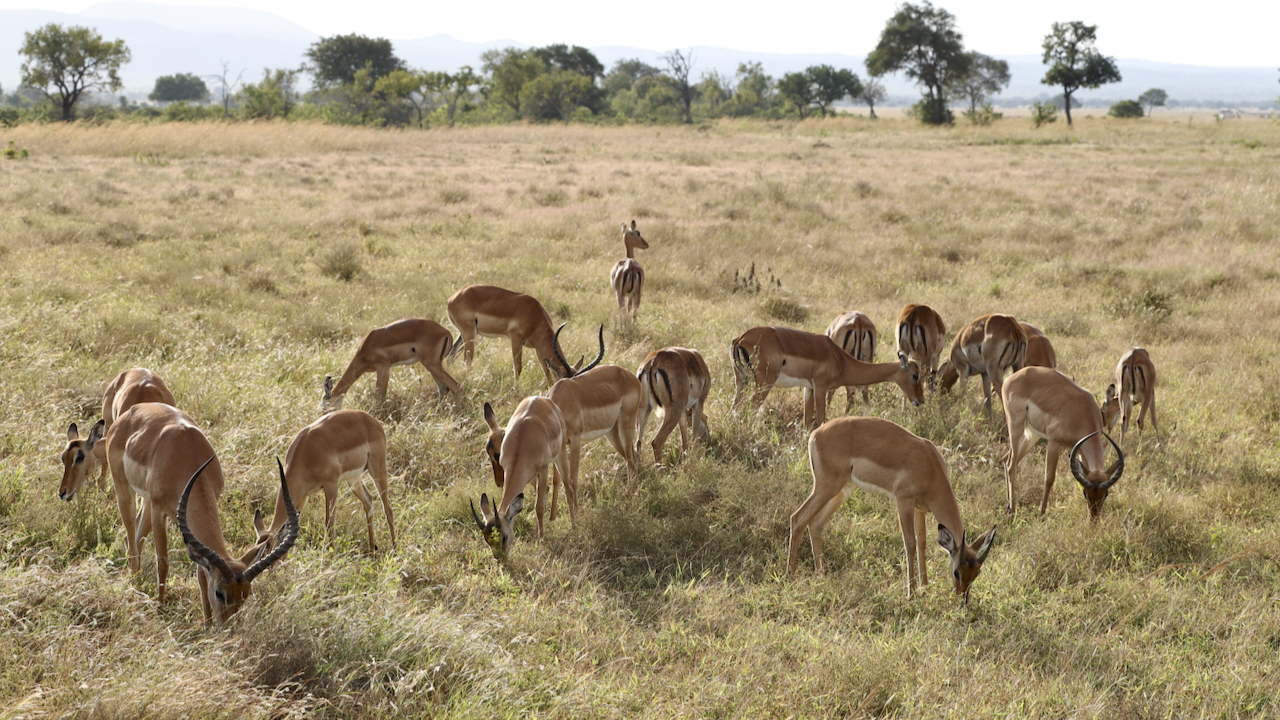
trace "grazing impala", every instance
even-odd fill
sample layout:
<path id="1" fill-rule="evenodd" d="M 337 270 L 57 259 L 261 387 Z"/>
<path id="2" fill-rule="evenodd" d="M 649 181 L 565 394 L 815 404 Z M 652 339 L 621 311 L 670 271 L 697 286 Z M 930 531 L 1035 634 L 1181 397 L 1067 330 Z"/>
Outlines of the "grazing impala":
<path id="1" fill-rule="evenodd" d="M 1055 369 L 1057 364 L 1056 352 L 1047 336 L 1038 328 L 1027 323 L 1019 321 L 1019 325 L 1027 338 L 1027 347 L 1023 363 L 1023 367 L 1042 367 Z"/>
<path id="2" fill-rule="evenodd" d="M 967 605 L 970 585 L 979 574 L 995 536 L 995 527 L 966 546 L 964 528 L 943 459 L 932 443 L 885 419 L 849 416 L 830 421 L 810 434 L 808 447 L 814 490 L 791 517 L 788 574 L 795 571 L 801 539 L 807 528 L 817 573 L 822 571 L 822 531 L 828 520 L 853 492 L 855 486 L 887 495 L 896 502 L 906 557 L 907 597 L 916 593 L 917 576 L 921 586 L 927 584 L 926 535 L 925 512 L 932 513 L 938 522 L 938 543 L 949 552 L 955 593 L 963 595 Z"/>
<path id="3" fill-rule="evenodd" d="M 1010 452 L 1006 468 L 1009 513 L 1016 510 L 1015 479 L 1018 464 L 1040 438 L 1047 439 L 1044 492 L 1039 514 L 1044 515 L 1055 478 L 1058 461 L 1063 450 L 1070 448 L 1069 463 L 1072 473 L 1083 489 L 1091 519 L 1097 520 L 1110 489 L 1121 477 L 1124 467 L 1124 454 L 1111 438 L 1103 432 L 1102 416 L 1094 396 L 1057 371 L 1039 367 L 1027 367 L 1006 379 L 1002 393 L 1010 443 Z M 1104 436 L 1115 449 L 1119 459 L 1104 471 L 1105 452 Z"/>
<path id="4" fill-rule="evenodd" d="M 709 371 L 704 359 L 697 350 L 680 347 L 667 347 L 652 353 L 645 358 L 637 373 L 644 398 L 641 406 L 636 445 L 639 452 L 648 418 L 655 408 L 663 408 L 663 421 L 652 442 L 655 464 L 661 464 L 664 445 L 671 432 L 678 424 L 681 434 L 682 454 L 687 455 L 690 443 L 689 432 L 705 439 L 710 438 L 705 419 L 705 406 L 711 383 Z"/>
<path id="5" fill-rule="evenodd" d="M 877 336 L 875 324 L 864 314 L 858 311 L 849 311 L 835 318 L 828 327 L 826 333 L 836 344 L 856 359 L 868 363 L 873 363 Z M 846 413 L 851 408 L 855 389 L 850 385 L 847 389 L 847 400 Z M 869 386 L 863 386 L 862 393 L 864 404 L 869 405 Z M 827 398 L 827 405 L 831 403 L 835 391 L 829 391 Z"/>
<path id="6" fill-rule="evenodd" d="M 386 462 L 386 434 L 380 423 L 368 413 L 357 410 L 338 410 L 322 417 L 299 432 L 288 448 L 284 469 L 289 481 L 289 495 L 295 499 L 298 513 L 302 511 L 308 496 L 322 489 L 325 499 L 325 523 L 330 548 L 334 541 L 335 508 L 343 481 L 350 481 L 364 509 L 370 550 L 377 550 L 373 528 L 372 500 L 360 478 L 366 470 L 373 479 L 383 506 L 392 546 L 396 543 L 393 513 L 390 503 Z M 275 533 L 288 519 L 284 493 L 278 494 L 271 533 Z"/>
<path id="7" fill-rule="evenodd" d="M 358 378 L 371 371 L 376 373 L 376 403 L 385 402 L 391 366 L 421 363 L 434 378 L 442 399 L 448 392 L 457 404 L 461 399 L 460 384 L 444 368 L 444 361 L 452 349 L 453 339 L 449 331 L 433 320 L 421 318 L 408 318 L 374 329 L 367 334 L 339 381 L 334 385 L 332 376 L 326 376 L 324 383 L 324 407 L 334 409 L 341 409 L 345 394 Z"/>
<path id="8" fill-rule="evenodd" d="M 64 475 L 58 494 L 59 499 L 70 501 L 88 478 L 100 467 L 98 483 L 102 486 L 107 470 L 105 442 L 99 442 L 116 418 L 136 404 L 147 402 L 156 402 L 176 406 L 174 397 L 160 377 L 150 370 L 142 368 L 133 368 L 120 373 L 107 387 L 104 394 L 102 408 L 103 419 L 92 428 L 88 437 L 82 440 L 79 436 L 77 424 L 71 423 L 68 429 L 68 443 L 61 456 L 64 467 Z"/>
<path id="9" fill-rule="evenodd" d="M 807 428 L 826 422 L 826 397 L 828 390 L 846 386 L 861 386 L 885 382 L 895 382 L 914 406 L 919 406 L 923 402 L 919 366 L 900 352 L 898 362 L 882 363 L 864 363 L 854 358 L 835 344 L 829 337 L 783 327 L 757 327 L 748 331 L 732 342 L 731 351 L 736 379 L 735 405 L 740 402 L 747 382 L 753 378 L 757 386 L 752 398 L 752 405 L 762 406 L 772 387 L 804 387 L 804 421 Z"/>
<path id="10" fill-rule="evenodd" d="M 600 356 L 586 368 L 569 365 L 561 353 L 558 339 L 561 328 L 553 331 L 550 316 L 539 302 L 533 297 L 492 286 L 473 285 L 456 292 L 447 302 L 447 311 L 451 322 L 460 332 L 452 350 L 454 354 L 461 346 L 468 366 L 473 362 L 475 336 L 508 337 L 511 343 L 515 374 L 518 381 L 523 366 L 522 353 L 524 347 L 534 348 L 549 386 L 557 379 L 568 377 L 595 367 L 603 356 L 603 325 L 600 329 Z"/>
<path id="11" fill-rule="evenodd" d="M 958 379 L 962 390 L 970 375 L 981 375 L 987 416 L 991 418 L 992 392 L 1001 393 L 1005 372 L 1016 372 L 1024 364 L 1028 341 L 1024 331 L 1012 315 L 988 314 L 975 319 L 957 333 L 950 348 L 949 359 L 942 367 L 941 393 L 948 392 Z"/>
<path id="12" fill-rule="evenodd" d="M 158 600 L 164 601 L 169 563 L 165 517 L 175 520 L 186 541 L 190 556 L 201 566 L 200 585 L 206 620 L 222 621 L 235 612 L 249 593 L 251 580 L 286 553 L 297 534 L 297 515 L 291 511 L 272 552 L 265 554 L 268 536 L 259 513 L 255 519 L 258 541 L 240 560 L 230 558 L 224 541 L 216 503 L 224 485 L 222 471 L 207 438 L 184 412 L 163 403 L 145 403 L 136 405 L 117 418 L 106 436 L 108 457 L 117 503 L 125 530 L 128 566 L 135 573 L 140 572 L 139 538 L 152 531 L 157 560 Z M 147 500 L 134 528 L 135 493 Z M 281 468 L 282 489 L 288 487 Z M 203 469 L 203 482 L 197 483 Z"/>
<path id="13" fill-rule="evenodd" d="M 1115 372 L 1116 381 L 1107 388 L 1105 401 L 1102 410 L 1107 430 L 1113 429 L 1117 418 L 1121 420 L 1121 434 L 1123 443 L 1134 404 L 1141 401 L 1142 407 L 1137 419 L 1137 427 L 1141 433 L 1145 415 L 1150 409 L 1152 426 L 1159 441 L 1159 434 L 1155 404 L 1156 372 L 1148 352 L 1139 346 L 1127 350 L 1121 357 Z"/>
<path id="14" fill-rule="evenodd" d="M 627 258 L 618 262 L 611 271 L 610 278 L 611 285 L 616 294 L 619 310 L 634 320 L 641 300 L 645 272 L 635 259 L 635 249 L 649 249 L 649 244 L 643 238 L 637 228 L 635 220 L 632 220 L 630 228 L 623 222 L 622 231 Z"/>
<path id="15" fill-rule="evenodd" d="M 899 351 L 918 363 L 921 368 L 928 368 L 930 390 L 934 389 L 941 351 L 946 332 L 946 327 L 939 314 L 927 305 L 909 304 L 902 309 L 896 324 L 896 332 Z"/>
<path id="16" fill-rule="evenodd" d="M 570 506 L 571 521 L 576 525 L 577 489 L 568 482 L 566 429 L 561 412 L 554 402 L 547 398 L 535 396 L 525 398 L 517 407 L 507 425 L 497 453 L 491 453 L 490 457 L 499 461 L 502 469 L 501 477 L 495 476 L 503 490 L 501 501 L 492 504 L 487 494 L 482 494 L 479 513 L 471 506 L 474 519 L 497 559 L 505 558 L 515 543 L 514 521 L 524 504 L 524 489 L 531 481 L 535 481 L 537 493 L 535 508 L 537 517 L 537 537 L 542 538 L 548 467 L 554 464 L 560 477 L 566 480 L 566 498 Z M 485 417 L 491 428 L 497 428 L 492 408 L 486 403 Z M 493 537 L 496 529 L 499 537 Z"/>

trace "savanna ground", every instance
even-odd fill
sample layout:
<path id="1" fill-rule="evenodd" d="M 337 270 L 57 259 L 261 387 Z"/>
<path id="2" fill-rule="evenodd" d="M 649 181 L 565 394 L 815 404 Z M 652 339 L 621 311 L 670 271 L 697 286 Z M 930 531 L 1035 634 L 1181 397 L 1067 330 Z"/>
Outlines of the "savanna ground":
<path id="1" fill-rule="evenodd" d="M 1280 380 L 1273 362 L 1280 340 L 1280 127 L 1270 122 L 1138 122 L 1095 119 L 1033 130 L 1025 120 L 943 130 L 849 118 L 788 124 L 728 123 L 696 128 L 501 127 L 413 133 L 305 125 L 20 126 L 0 137 L 30 151 L 27 160 L 0 160 L 0 459 L 0 717 L 536 716 L 541 717 L 1248 717 L 1280 714 L 1280 496 Z M 607 360 L 634 368 L 648 351 L 673 343 L 700 348 L 712 369 L 711 441 L 657 472 L 646 444 L 638 490 L 631 492 L 614 451 L 599 441 L 584 456 L 585 497 L 576 529 L 563 516 L 535 543 L 528 511 L 517 524 L 520 541 L 507 565 L 497 564 L 473 525 L 467 501 L 494 487 L 482 454 L 481 403 L 491 400 L 504 421 L 521 398 L 546 389 L 531 360 L 516 384 L 506 342 L 481 339 L 474 367 L 450 363 L 466 392 L 462 409 L 440 405 L 422 368 L 395 368 L 387 404 L 373 408 L 373 376 L 360 380 L 345 406 L 370 410 L 387 426 L 399 547 L 369 554 L 357 501 L 342 497 L 336 550 L 324 543 L 322 503 L 308 504 L 299 545 L 255 583 L 254 597 L 226 628 L 203 627 L 193 567 L 171 531 L 171 600 L 157 606 L 151 544 L 136 580 L 124 568 L 122 524 L 106 491 L 88 487 L 70 504 L 55 499 L 67 423 L 94 423 L 105 383 L 128 366 L 154 368 L 213 441 L 228 478 L 220 512 L 233 549 L 252 541 L 251 512 L 275 503 L 274 457 L 318 414 L 322 377 L 340 372 L 367 330 L 410 315 L 444 319 L 445 298 L 471 282 L 529 291 L 564 321 L 567 351 L 588 352 L 597 323 L 606 324 Z M 1046 330 L 1067 373 L 1099 395 L 1127 346 L 1147 346 L 1158 368 L 1163 444 L 1130 432 L 1128 466 L 1095 526 L 1064 464 L 1046 516 L 1037 517 L 1044 454 L 1023 461 L 1016 517 L 1004 513 L 1004 422 L 985 420 L 976 388 L 904 411 L 896 388 L 877 387 L 870 410 L 934 441 L 944 454 L 970 536 L 995 524 L 999 535 L 967 607 L 950 591 L 943 552 L 932 555 L 930 586 L 908 602 L 895 510 L 883 496 L 857 492 L 826 527 L 826 574 L 815 577 L 807 542 L 793 578 L 784 572 L 788 517 L 810 490 L 799 390 L 775 391 L 763 416 L 733 411 L 728 341 L 755 324 L 788 324 L 820 332 L 839 311 L 861 308 L 879 325 L 886 361 L 894 317 L 907 301 L 935 306 L 954 329 L 983 312 L 1007 311 Z M 618 324 L 606 274 L 622 253 L 618 224 L 635 218 L 653 248 L 639 255 L 649 279 L 637 328 Z M 734 284 L 752 267 L 781 284 L 751 294 Z"/>

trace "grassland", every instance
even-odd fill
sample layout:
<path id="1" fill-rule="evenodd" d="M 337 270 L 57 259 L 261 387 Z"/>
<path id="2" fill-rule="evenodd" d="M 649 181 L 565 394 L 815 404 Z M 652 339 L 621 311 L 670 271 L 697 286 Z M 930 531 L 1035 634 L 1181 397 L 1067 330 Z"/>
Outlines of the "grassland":
<path id="1" fill-rule="evenodd" d="M 788 124 L 727 123 L 695 128 L 503 127 L 415 133 L 300 125 L 22 126 L 0 134 L 31 156 L 0 162 L 0 702 L 0 717 L 789 717 L 1255 717 L 1280 715 L 1275 689 L 1280 669 L 1280 372 L 1280 127 L 1273 123 L 1087 121 L 1033 131 L 1026 121 L 936 131 L 893 120 L 842 119 Z M 619 459 L 600 442 L 584 455 L 585 502 L 576 529 L 560 519 L 539 544 L 526 517 L 511 561 L 497 565 L 471 522 L 466 501 L 493 487 L 481 450 L 484 400 L 504 419 L 519 400 L 544 388 L 533 364 L 515 384 L 505 343 L 480 341 L 475 367 L 450 366 L 466 392 L 462 411 L 439 405 L 423 370 L 396 368 L 386 405 L 372 407 L 372 376 L 357 383 L 345 406 L 372 410 L 387 428 L 400 547 L 381 554 L 366 553 L 358 502 L 342 498 L 336 550 L 325 546 L 320 503 L 308 506 L 298 547 L 255 583 L 255 596 L 227 628 L 203 628 L 193 570 L 172 531 L 171 600 L 158 607 L 150 545 L 138 579 L 124 569 L 123 532 L 106 491 L 88 490 L 71 505 L 55 499 L 67 423 L 96 421 L 103 386 L 127 366 L 154 368 L 210 436 L 229 478 L 220 509 L 233 548 L 252 541 L 251 511 L 274 503 L 273 458 L 318 413 L 322 377 L 340 372 L 365 331 L 407 315 L 443 319 L 445 298 L 475 281 L 531 292 L 564 321 L 567 348 L 586 353 L 598 322 L 606 325 L 607 360 L 634 368 L 648 351 L 672 343 L 701 348 L 712 369 L 711 442 L 665 472 L 645 457 L 638 492 L 628 493 Z M 785 576 L 787 520 L 810 490 L 799 391 L 776 391 L 763 415 L 734 414 L 727 343 L 751 325 L 785 323 L 820 332 L 839 311 L 861 308 L 885 331 L 906 301 L 935 306 L 953 328 L 984 312 L 1007 311 L 1046 330 L 1067 373 L 1099 395 L 1125 347 L 1147 346 L 1159 370 L 1163 443 L 1129 437 L 1127 470 L 1095 526 L 1065 471 L 1044 518 L 1037 517 L 1043 454 L 1024 460 L 1017 516 L 1004 514 L 1003 426 L 985 421 L 976 390 L 904 411 L 895 391 L 878 387 L 870 410 L 932 440 L 944 453 L 968 528 L 999 527 L 998 540 L 966 607 L 940 582 L 907 602 L 895 511 L 883 497 L 856 493 L 826 528 L 826 573 L 815 577 L 806 546 L 797 575 Z M 635 218 L 653 247 L 639 256 L 649 279 L 637 327 L 618 325 L 606 274 L 622 252 L 617 224 Z M 734 286 L 750 266 L 781 283 L 753 295 Z M 930 576 L 946 578 L 940 551 Z"/>

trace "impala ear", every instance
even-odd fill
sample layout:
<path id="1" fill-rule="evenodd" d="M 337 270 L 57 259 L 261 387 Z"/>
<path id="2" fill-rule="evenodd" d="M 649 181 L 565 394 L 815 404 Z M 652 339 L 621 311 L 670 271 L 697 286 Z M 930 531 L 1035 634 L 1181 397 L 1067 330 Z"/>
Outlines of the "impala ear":
<path id="1" fill-rule="evenodd" d="M 1105 399 L 1108 403 L 1115 399 L 1116 395 L 1116 386 L 1114 383 L 1110 383 L 1106 389 Z"/>
<path id="2" fill-rule="evenodd" d="M 73 442 L 79 439 L 78 428 L 76 423 L 71 423 L 68 428 L 67 437 L 68 442 Z"/>
<path id="3" fill-rule="evenodd" d="M 263 516 L 260 510 L 255 510 L 253 525 L 258 536 L 261 537 L 266 531 L 265 525 L 263 520 Z"/>
<path id="4" fill-rule="evenodd" d="M 996 528 L 995 526 L 985 534 L 974 541 L 970 546 L 977 556 L 976 561 L 980 564 L 984 562 L 987 555 L 995 538 L 996 532 Z"/>
<path id="5" fill-rule="evenodd" d="M 900 350 L 898 356 L 901 368 L 906 369 L 908 366 L 908 356 Z"/>
<path id="6" fill-rule="evenodd" d="M 497 419 L 490 403 L 485 402 L 483 408 L 484 419 L 491 429 L 492 430 L 497 430 L 498 428 Z"/>
<path id="7" fill-rule="evenodd" d="M 952 533 L 943 525 L 939 523 L 938 528 L 938 541 L 940 546 L 953 556 L 958 552 L 958 543 Z"/>
<path id="8" fill-rule="evenodd" d="M 91 448 L 100 440 L 101 440 L 105 433 L 105 420 L 99 420 L 90 431 L 87 442 L 88 447 Z"/>
<path id="9" fill-rule="evenodd" d="M 635 231 L 637 226 L 635 220 L 633 219 L 630 226 L 632 231 Z"/>
<path id="10" fill-rule="evenodd" d="M 522 510 L 524 502 L 524 496 L 522 492 L 516 498 L 509 507 L 505 518 L 508 524 L 512 522 L 517 514 Z"/>
<path id="11" fill-rule="evenodd" d="M 334 385 L 332 376 L 327 375 L 324 380 L 323 386 L 324 392 L 323 398 L 326 402 L 331 400 L 332 396 L 332 392 Z"/>

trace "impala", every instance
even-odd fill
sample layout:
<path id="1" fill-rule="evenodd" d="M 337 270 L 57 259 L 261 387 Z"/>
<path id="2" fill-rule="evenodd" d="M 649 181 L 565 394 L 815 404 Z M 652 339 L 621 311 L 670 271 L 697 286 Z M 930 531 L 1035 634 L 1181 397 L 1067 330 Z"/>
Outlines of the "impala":
<path id="1" fill-rule="evenodd" d="M 632 220 L 630 228 L 623 222 L 622 227 L 623 240 L 626 252 L 626 259 L 619 261 L 612 270 L 610 276 L 610 283 L 617 297 L 619 309 L 634 320 L 640 303 L 644 280 L 644 270 L 635 259 L 635 249 L 649 249 L 649 244 L 643 238 L 637 228 L 635 220 Z"/>
<path id="2" fill-rule="evenodd" d="M 934 388 L 946 327 L 939 314 L 926 305 L 909 304 L 902 309 L 896 324 L 896 329 L 899 351 L 918 363 L 921 368 L 928 367 L 930 382 L 930 390 Z"/>
<path id="3" fill-rule="evenodd" d="M 508 337 L 511 343 L 516 380 L 520 377 L 523 365 L 523 347 L 533 348 L 549 385 L 557 379 L 568 377 L 595 367 L 604 356 L 603 325 L 600 329 L 600 356 L 586 368 L 569 365 L 561 353 L 558 338 L 563 326 L 553 332 L 550 316 L 539 302 L 533 297 L 492 286 L 473 285 L 456 292 L 447 302 L 447 312 L 452 323 L 460 332 L 450 354 L 454 354 L 462 347 L 469 368 L 473 360 L 475 336 Z"/>
<path id="4" fill-rule="evenodd" d="M 487 494 L 482 494 L 479 514 L 471 504 L 473 517 L 497 559 L 504 558 L 515 544 L 514 519 L 524 506 L 524 488 L 532 481 L 536 481 L 537 538 L 542 538 L 548 467 L 554 464 L 560 477 L 566 479 L 566 498 L 570 506 L 571 520 L 576 525 L 577 489 L 568 482 L 566 429 L 561 412 L 554 402 L 547 398 L 535 396 L 525 398 L 517 407 L 508 423 L 496 453 L 489 456 L 501 463 L 501 478 L 495 469 L 495 478 L 503 490 L 501 501 L 492 504 Z M 496 430 L 497 424 L 491 407 L 486 403 L 485 417 L 491 428 Z M 493 537 L 496 529 L 499 537 Z"/>
<path id="5" fill-rule="evenodd" d="M 873 363 L 877 336 L 875 324 L 864 314 L 858 311 L 849 311 L 835 318 L 828 327 L 826 333 L 840 347 L 856 359 L 868 363 Z M 847 400 L 846 413 L 853 406 L 854 388 L 850 386 L 847 390 Z M 862 393 L 864 404 L 869 405 L 869 387 L 863 386 Z M 827 405 L 831 403 L 834 392 L 830 391 L 827 398 Z"/>
<path id="6" fill-rule="evenodd" d="M 992 392 L 1000 394 L 1005 373 L 1020 370 L 1024 362 L 1028 343 L 1025 332 L 1011 315 L 989 314 L 975 319 L 959 331 L 953 339 L 948 360 L 942 368 L 941 392 L 948 392 L 958 379 L 962 390 L 970 375 L 981 375 L 987 416 L 991 418 Z"/>
<path id="7" fill-rule="evenodd" d="M 1072 474 L 1082 487 L 1091 519 L 1097 520 L 1110 489 L 1121 477 L 1124 467 L 1124 454 L 1111 438 L 1103 432 L 1102 416 L 1094 396 L 1057 371 L 1040 367 L 1026 367 L 1006 379 L 1002 393 L 1010 443 L 1010 451 L 1006 468 L 1009 513 L 1016 510 L 1015 479 L 1018 464 L 1040 437 L 1047 440 L 1044 492 L 1039 513 L 1044 515 L 1055 478 L 1058 461 L 1063 450 L 1070 447 L 1069 464 Z M 1104 436 L 1115 449 L 1118 458 L 1112 466 L 1104 470 L 1105 453 Z"/>
<path id="8" fill-rule="evenodd" d="M 865 363 L 854 358 L 835 344 L 829 337 L 781 327 L 757 327 L 748 331 L 731 343 L 731 350 L 736 380 L 735 406 L 740 402 L 747 382 L 753 378 L 757 386 L 752 398 L 753 405 L 762 406 L 771 387 L 804 387 L 804 420 L 806 429 L 826 422 L 826 396 L 828 391 L 844 386 L 862 386 L 884 382 L 895 382 L 914 406 L 919 406 L 923 402 L 919 366 L 899 352 L 899 362 L 881 363 Z"/>
<path id="9" fill-rule="evenodd" d="M 373 479 L 383 506 L 392 546 L 396 543 L 393 514 L 389 498 L 385 431 L 379 422 L 366 412 L 355 410 L 339 410 L 322 417 L 299 432 L 288 448 L 284 469 L 290 485 L 289 494 L 296 502 L 298 513 L 302 511 L 309 496 L 322 489 L 325 499 L 325 522 L 329 545 L 333 547 L 336 504 L 344 481 L 350 482 L 363 506 L 370 550 L 377 551 L 373 528 L 372 500 L 361 480 L 362 474 L 367 471 Z M 271 531 L 273 535 L 288 519 L 288 510 L 283 491 L 278 496 Z"/>
<path id="10" fill-rule="evenodd" d="M 1024 367 L 1042 367 L 1055 369 L 1057 364 L 1056 352 L 1047 336 L 1038 328 L 1020 320 L 1019 324 L 1027 338 L 1027 347 L 1023 364 Z"/>
<path id="11" fill-rule="evenodd" d="M 822 572 L 822 531 L 829 519 L 856 487 L 885 494 L 896 502 L 906 557 L 907 595 L 912 597 L 918 585 L 927 585 L 926 536 L 925 512 L 930 512 L 938 522 L 938 543 L 949 553 L 954 589 L 967 603 L 970 584 L 979 575 L 995 536 L 995 527 L 967 545 L 957 502 L 942 457 L 932 443 L 887 420 L 865 417 L 836 418 L 811 433 L 808 445 L 814 490 L 790 518 L 788 573 L 795 571 L 802 535 L 808 530 L 816 572 Z"/>
<path id="12" fill-rule="evenodd" d="M 1118 417 L 1121 422 L 1122 443 L 1125 436 L 1134 405 L 1139 402 L 1143 405 L 1136 421 L 1140 433 L 1145 415 L 1150 409 L 1152 426 L 1160 440 L 1155 407 L 1156 372 L 1148 352 L 1139 346 L 1127 350 L 1121 357 L 1115 372 L 1116 381 L 1107 388 L 1105 401 L 1102 410 L 1107 429 L 1112 430 Z"/>
<path id="13" fill-rule="evenodd" d="M 687 455 L 690 445 L 689 432 L 705 439 L 710 438 L 705 418 L 705 407 L 711 384 L 710 374 L 705 361 L 697 350 L 680 347 L 668 347 L 651 353 L 645 358 L 637 372 L 644 400 L 641 406 L 635 450 L 639 453 L 649 415 L 657 408 L 663 409 L 663 421 L 651 443 L 656 464 L 660 464 L 666 440 L 675 427 L 680 426 L 682 455 Z"/>
<path id="14" fill-rule="evenodd" d="M 64 467 L 63 479 L 57 496 L 61 499 L 70 501 L 88 478 L 100 467 L 99 488 L 103 483 L 106 473 L 106 442 L 100 442 L 115 419 L 134 405 L 145 402 L 158 402 L 172 406 L 176 405 L 173 395 L 160 377 L 148 369 L 134 368 L 122 372 L 108 384 L 104 394 L 102 408 L 103 419 L 93 426 L 87 438 L 81 440 L 76 423 L 70 424 L 67 435 L 68 443 L 61 456 Z"/>
<path id="15" fill-rule="evenodd" d="M 185 412 L 161 403 L 145 403 L 134 406 L 117 418 L 106 436 L 108 457 L 117 503 L 125 530 L 128 564 L 132 573 L 140 572 L 139 538 L 152 531 L 156 553 L 159 602 L 164 602 L 169 564 L 165 517 L 175 520 L 187 544 L 189 554 L 201 567 L 200 583 L 205 619 L 221 622 L 236 611 L 249 594 L 251 580 L 286 553 L 297 534 L 297 512 L 291 512 L 273 551 L 266 553 L 268 536 L 259 513 L 254 522 L 259 541 L 240 559 L 229 559 L 216 504 L 225 482 L 210 442 Z M 147 500 L 134 526 L 135 493 Z M 192 492 L 201 471 L 205 471 L 204 481 Z M 288 487 L 281 468 L 282 489 Z"/>
<path id="16" fill-rule="evenodd" d="M 391 366 L 421 363 L 435 379 L 441 398 L 450 393 L 455 403 L 461 400 L 460 384 L 444 368 L 444 359 L 449 355 L 453 345 L 453 337 L 443 326 L 433 320 L 421 318 L 408 318 L 372 330 L 366 335 L 336 386 L 331 376 L 325 377 L 323 403 L 326 408 L 341 409 L 345 395 L 355 381 L 368 372 L 376 372 L 376 403 L 385 402 Z"/>

